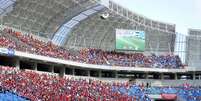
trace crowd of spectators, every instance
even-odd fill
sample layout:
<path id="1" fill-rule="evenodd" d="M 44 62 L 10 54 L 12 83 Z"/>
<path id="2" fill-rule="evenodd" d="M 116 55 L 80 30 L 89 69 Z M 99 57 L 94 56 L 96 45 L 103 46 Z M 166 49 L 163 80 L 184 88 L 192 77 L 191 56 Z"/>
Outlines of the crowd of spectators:
<path id="1" fill-rule="evenodd" d="M 88 63 L 97 64 L 104 64 L 112 66 L 119 66 L 136 67 L 144 67 L 161 68 L 182 68 L 183 66 L 181 61 L 179 57 L 180 56 L 172 55 L 160 55 L 158 56 L 154 54 L 152 54 L 149 56 L 147 56 L 142 53 L 134 53 L 130 54 L 114 52 L 114 51 L 112 52 L 104 51 L 96 49 L 84 49 L 80 51 L 82 57 L 82 61 L 84 61 Z"/>
<path id="2" fill-rule="evenodd" d="M 19 95 L 27 98 L 31 100 L 32 101 L 137 101 L 151 101 L 142 91 L 142 90 L 139 86 L 128 84 L 130 83 L 107 83 L 99 81 L 90 80 L 76 79 L 78 80 L 71 78 L 63 78 L 56 76 L 48 74 L 40 74 L 33 71 L 24 71 L 14 69 L 16 68 L 6 67 L 2 67 L 1 65 L 0 70 L 1 70 L 0 75 L 0 87 L 7 90 L 15 93 Z"/>
<path id="3" fill-rule="evenodd" d="M 185 101 L 201 101 L 201 87 L 180 87 L 180 89 L 178 91 L 177 95 L 183 99 Z"/>
<path id="4" fill-rule="evenodd" d="M 67 51 L 64 49 L 55 45 L 50 42 L 44 42 L 38 39 L 34 38 L 31 34 L 25 35 L 20 32 L 16 32 L 11 29 L 4 29 L 4 33 L 5 32 L 4 34 L 9 34 L 19 39 L 19 41 L 21 41 L 26 44 L 32 47 L 30 48 L 32 49 L 27 49 L 27 50 L 32 52 L 33 53 L 37 53 L 35 54 L 42 55 L 52 57 L 66 59 L 68 59 L 69 55 L 68 57 L 69 54 L 68 51 Z"/>
<path id="5" fill-rule="evenodd" d="M 188 84 L 184 84 L 182 85 L 181 85 L 177 87 L 155 87 L 147 88 L 144 92 L 149 95 L 149 94 L 154 95 L 160 95 L 167 99 L 173 98 L 176 99 L 174 98 L 181 99 L 178 101 L 201 101 L 201 87 L 195 87 L 191 86 Z M 167 97 L 164 96 L 167 95 Z"/>
<path id="6" fill-rule="evenodd" d="M 55 45 L 50 42 L 44 42 L 38 39 L 34 38 L 31 34 L 25 35 L 20 32 L 17 32 L 7 28 L 3 30 L 3 34 L 7 34 L 11 35 L 28 46 L 30 46 L 31 47 L 26 47 L 19 44 L 17 44 L 11 39 L 3 37 L 0 38 L 1 43 L 0 46 L 12 48 L 19 50 L 25 50 L 31 53 L 35 53 L 35 54 L 47 56 L 56 58 L 60 58 L 62 59 L 75 61 L 85 63 L 103 65 L 116 66 L 137 67 L 143 67 L 162 68 L 183 68 L 183 66 L 179 56 L 173 55 L 158 55 L 152 54 L 148 56 L 147 56 L 142 53 L 132 53 L 128 54 L 124 53 L 104 51 L 100 49 L 82 49 L 76 53 L 80 54 L 79 55 L 71 53 L 66 49 L 59 47 Z"/>
<path id="7" fill-rule="evenodd" d="M 2 90 L 11 92 L 28 99 L 32 101 L 88 101 L 151 101 L 148 95 L 161 95 L 163 99 L 176 99 L 180 98 L 184 101 L 201 101 L 201 87 L 194 87 L 186 84 L 175 87 L 143 87 L 143 85 L 138 85 L 127 82 L 123 83 L 114 83 L 116 82 L 111 83 L 94 80 L 77 79 L 71 78 L 64 78 L 56 76 L 51 74 L 45 73 L 37 73 L 34 71 L 18 70 L 13 67 L 0 66 L 0 92 Z"/>
<path id="8" fill-rule="evenodd" d="M 5 37 L 1 36 L 0 39 L 0 46 L 10 48 L 14 48 L 15 50 L 16 46 L 15 42 Z"/>

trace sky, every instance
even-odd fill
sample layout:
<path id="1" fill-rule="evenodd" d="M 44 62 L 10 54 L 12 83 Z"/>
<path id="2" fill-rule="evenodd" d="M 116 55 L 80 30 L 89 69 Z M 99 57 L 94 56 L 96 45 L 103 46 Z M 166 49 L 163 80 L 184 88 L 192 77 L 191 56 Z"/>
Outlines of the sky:
<path id="1" fill-rule="evenodd" d="M 201 0 L 112 0 L 124 7 L 138 14 L 145 16 L 154 20 L 165 22 L 173 24 L 176 24 L 176 31 L 183 34 L 187 34 L 188 30 L 188 28 L 199 29 L 201 29 Z"/>

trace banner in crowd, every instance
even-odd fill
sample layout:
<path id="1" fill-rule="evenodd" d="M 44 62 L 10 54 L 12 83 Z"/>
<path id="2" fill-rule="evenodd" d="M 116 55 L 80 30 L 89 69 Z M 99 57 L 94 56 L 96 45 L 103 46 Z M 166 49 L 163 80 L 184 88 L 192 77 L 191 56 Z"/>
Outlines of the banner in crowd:
<path id="1" fill-rule="evenodd" d="M 13 49 L 1 48 L 0 49 L 0 54 L 11 56 L 14 56 L 15 55 L 15 51 Z"/>
<path id="2" fill-rule="evenodd" d="M 129 50 L 144 51 L 145 49 L 145 32 L 143 31 L 130 30 L 120 29 L 116 29 L 116 49 L 119 50 Z"/>

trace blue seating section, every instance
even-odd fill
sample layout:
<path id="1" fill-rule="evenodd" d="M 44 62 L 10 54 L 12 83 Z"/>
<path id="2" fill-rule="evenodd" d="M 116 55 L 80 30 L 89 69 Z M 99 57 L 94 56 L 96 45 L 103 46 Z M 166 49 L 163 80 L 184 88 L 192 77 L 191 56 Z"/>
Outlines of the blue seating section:
<path id="1" fill-rule="evenodd" d="M 119 87 L 115 86 L 112 87 L 112 91 L 115 92 L 119 92 L 121 94 L 125 94 L 129 96 L 135 97 L 137 100 L 138 101 L 151 101 L 151 100 L 142 90 L 139 86 L 134 85 L 128 88 L 130 89 L 128 89 L 124 86 L 120 87 L 122 86 Z"/>
<path id="2" fill-rule="evenodd" d="M 182 88 L 184 89 L 179 89 L 178 94 L 178 96 L 182 98 L 186 101 L 201 101 L 201 88 Z"/>
<path id="3" fill-rule="evenodd" d="M 177 94 L 178 97 L 185 101 L 201 101 L 201 88 L 197 87 L 163 87 L 165 88 L 159 87 L 150 87 L 152 88 L 148 88 L 145 90 L 145 94 L 154 94 L 152 95 L 163 94 L 161 93 L 166 94 Z"/>
<path id="4" fill-rule="evenodd" d="M 24 98 L 12 93 L 5 91 L 7 92 L 4 92 L 0 93 L 0 101 L 29 101 Z"/>
<path id="5" fill-rule="evenodd" d="M 161 94 L 161 89 L 157 87 L 153 87 L 145 89 L 145 93 L 147 94 L 151 94 L 156 95 Z"/>

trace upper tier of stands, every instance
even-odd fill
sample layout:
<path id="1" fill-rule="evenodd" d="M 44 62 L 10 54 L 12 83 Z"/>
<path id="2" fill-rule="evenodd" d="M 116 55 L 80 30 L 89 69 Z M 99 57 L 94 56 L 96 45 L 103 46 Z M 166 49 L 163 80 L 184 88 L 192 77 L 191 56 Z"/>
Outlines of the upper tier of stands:
<path id="1" fill-rule="evenodd" d="M 169 69 L 178 68 L 182 68 L 183 66 L 179 57 L 172 54 L 160 55 L 158 56 L 154 54 L 150 55 L 145 55 L 142 53 L 134 53 L 130 54 L 120 53 L 112 51 L 112 52 L 108 51 L 104 51 L 99 49 L 80 49 L 82 50 L 72 52 L 66 49 L 54 45 L 50 42 L 47 42 L 47 43 L 37 39 L 30 35 L 24 35 L 20 32 L 16 32 L 11 29 L 4 29 L 0 38 L 1 44 L 0 42 L 1 47 L 3 47 L 12 48 L 20 51 L 24 51 L 41 55 L 68 60 L 75 61 L 83 63 L 92 64 L 104 65 L 115 66 L 139 67 L 162 68 L 171 68 Z"/>

